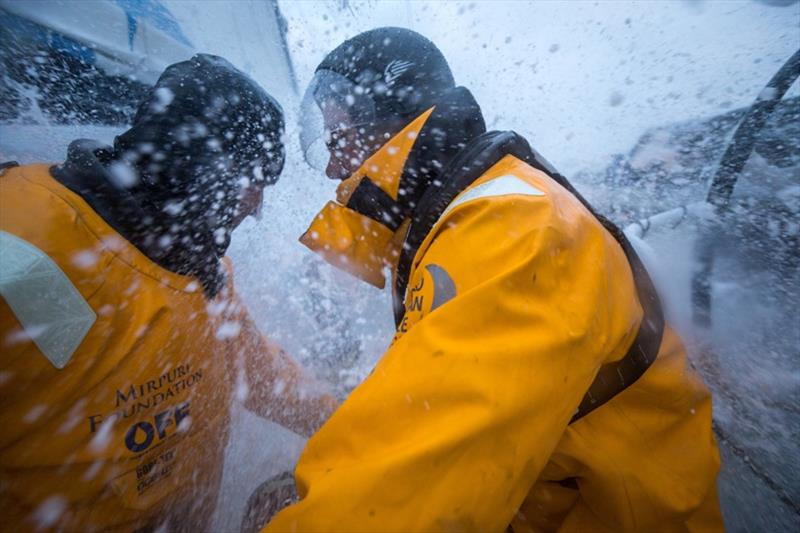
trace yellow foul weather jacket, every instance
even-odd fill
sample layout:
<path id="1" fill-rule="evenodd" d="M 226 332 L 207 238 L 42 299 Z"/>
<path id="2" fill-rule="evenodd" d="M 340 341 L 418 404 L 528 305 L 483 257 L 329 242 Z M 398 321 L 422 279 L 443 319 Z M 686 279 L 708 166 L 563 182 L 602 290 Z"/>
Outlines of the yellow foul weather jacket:
<path id="1" fill-rule="evenodd" d="M 162 269 L 113 230 L 83 199 L 52 178 L 46 164 L 9 168 L 0 177 L 0 343 L 3 352 L 0 362 L 0 427 L 0 531 L 57 530 L 65 531 L 134 530 L 170 522 L 170 530 L 206 528 L 216 500 L 228 430 L 229 405 L 235 392 L 249 393 L 246 406 L 299 432 L 309 433 L 313 427 L 300 408 L 322 413 L 332 401 L 329 397 L 315 397 L 300 367 L 262 336 L 233 292 L 232 281 L 211 301 L 196 279 Z"/>
<path id="2" fill-rule="evenodd" d="M 439 207 L 439 211 L 412 249 L 398 330 L 391 346 L 371 373 L 308 443 L 295 472 L 301 501 L 279 513 L 264 531 L 480 531 L 593 531 L 709 531 L 722 529 L 716 486 L 720 458 L 711 428 L 711 395 L 688 363 L 684 346 L 669 325 L 662 327 L 649 369 L 596 410 L 580 411 L 593 400 L 587 394 L 600 373 L 629 357 L 645 317 L 631 266 L 622 246 L 587 207 L 548 173 L 511 154 L 502 155 Z M 330 204 L 312 225 L 314 241 L 336 231 L 336 224 L 358 215 L 348 208 Z M 313 245 L 323 252 L 337 246 L 323 241 Z M 401 227 L 408 244 L 415 228 Z M 364 163 L 380 174 L 375 158 Z M 397 253 L 386 253 L 396 264 Z"/>

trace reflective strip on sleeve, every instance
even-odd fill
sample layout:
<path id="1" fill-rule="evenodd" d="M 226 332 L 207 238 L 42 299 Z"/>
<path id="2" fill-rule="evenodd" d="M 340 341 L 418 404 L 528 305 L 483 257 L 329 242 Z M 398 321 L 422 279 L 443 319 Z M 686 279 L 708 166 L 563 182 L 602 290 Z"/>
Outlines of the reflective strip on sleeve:
<path id="1" fill-rule="evenodd" d="M 448 206 L 443 213 L 440 219 L 449 213 L 450 211 L 463 204 L 470 201 L 488 197 L 510 195 L 514 194 L 532 196 L 544 196 L 545 193 L 529 183 L 512 174 L 508 174 L 500 176 L 468 190 L 456 198 Z"/>
<path id="2" fill-rule="evenodd" d="M 96 315 L 81 294 L 55 262 L 33 245 L 5 231 L 0 231 L 0 292 L 28 335 L 51 363 L 58 369 L 64 368 L 96 320 Z"/>

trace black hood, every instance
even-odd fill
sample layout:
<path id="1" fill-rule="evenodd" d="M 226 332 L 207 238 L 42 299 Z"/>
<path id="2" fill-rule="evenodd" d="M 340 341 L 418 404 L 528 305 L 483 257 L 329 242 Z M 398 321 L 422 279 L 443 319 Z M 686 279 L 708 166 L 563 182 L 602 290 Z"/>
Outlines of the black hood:
<path id="1" fill-rule="evenodd" d="M 375 102 L 376 119 L 382 123 L 388 120 L 411 119 L 439 101 L 445 93 L 455 87 L 453 75 L 444 56 L 434 43 L 418 33 L 407 29 L 395 27 L 383 27 L 364 32 L 344 42 L 328 54 L 316 70 L 329 70 L 343 76 L 369 93 Z"/>
<path id="2" fill-rule="evenodd" d="M 242 192 L 249 186 L 262 187 L 277 180 L 284 161 L 282 137 L 284 124 L 281 108 L 260 86 L 225 60 L 215 56 L 200 54 L 189 60 L 169 66 L 138 108 L 131 128 L 116 138 L 113 148 L 90 141 L 77 141 L 71 144 L 66 162 L 52 170 L 53 176 L 86 200 L 107 222 L 157 264 L 179 274 L 197 276 L 212 297 L 220 285 L 219 260 L 226 251 L 240 214 Z"/>
<path id="3" fill-rule="evenodd" d="M 395 232 L 405 220 L 411 216 L 418 204 L 442 185 L 441 172 L 469 143 L 486 131 L 485 122 L 479 106 L 470 92 L 464 87 L 456 87 L 441 95 L 432 112 L 421 129 L 405 163 L 400 177 L 398 198 L 394 200 L 370 180 L 362 180 L 348 199 L 347 207 L 373 219 Z"/>
<path id="4" fill-rule="evenodd" d="M 368 119 L 355 120 L 366 158 L 381 148 L 389 137 L 395 135 L 428 109 L 435 108 L 422 128 L 405 164 L 399 185 L 399 196 L 395 201 L 366 179 L 350 196 L 347 206 L 395 230 L 409 216 L 431 186 L 435 187 L 442 169 L 469 142 L 486 131 L 481 109 L 468 89 L 456 85 L 452 72 L 444 56 L 434 43 L 418 33 L 404 28 L 383 27 L 361 33 L 344 42 L 329 53 L 317 68 L 317 72 L 329 71 L 347 79 L 356 92 L 348 96 L 357 102 L 358 89 L 370 100 Z M 313 94 L 318 105 L 326 100 L 326 85 Z M 343 179 L 354 170 L 343 163 Z"/>
<path id="5" fill-rule="evenodd" d="M 80 196 L 117 232 L 150 259 L 165 269 L 178 274 L 196 277 L 202 284 L 207 295 L 212 298 L 223 288 L 225 279 L 220 260 L 228 246 L 228 239 L 215 239 L 214 230 L 202 218 L 198 220 L 187 212 L 164 208 L 139 189 L 126 187 L 126 179 L 135 171 L 126 163 L 115 158 L 114 148 L 92 140 L 77 140 L 70 144 L 66 161 L 62 164 L 51 168 L 51 174 L 62 184 Z"/>
<path id="6" fill-rule="evenodd" d="M 213 185 L 220 182 L 220 175 L 237 174 L 263 185 L 276 183 L 282 169 L 285 155 L 282 139 L 284 124 L 282 108 L 262 87 L 223 58 L 207 54 L 198 54 L 189 60 L 171 65 L 164 71 L 137 110 L 131 128 L 116 138 L 114 144 L 115 152 L 136 164 L 141 178 L 139 185 L 150 189 L 153 194 L 185 194 L 201 185 Z"/>
<path id="7" fill-rule="evenodd" d="M 405 215 L 409 216 L 430 188 L 437 189 L 441 184 L 441 173 L 449 162 L 466 147 L 468 143 L 486 131 L 485 121 L 480 107 L 470 91 L 463 87 L 456 87 L 441 96 L 437 102 L 433 112 L 422 128 L 405 164 L 400 182 L 406 207 Z"/>

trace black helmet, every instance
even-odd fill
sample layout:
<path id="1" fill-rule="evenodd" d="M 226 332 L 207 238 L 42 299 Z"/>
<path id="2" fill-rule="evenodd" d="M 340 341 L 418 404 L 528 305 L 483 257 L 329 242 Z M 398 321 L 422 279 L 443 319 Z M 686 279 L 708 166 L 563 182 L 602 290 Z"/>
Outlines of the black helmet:
<path id="1" fill-rule="evenodd" d="M 453 75 L 444 56 L 432 42 L 418 33 L 403 28 L 385 27 L 364 32 L 346 41 L 328 54 L 318 67 L 303 100 L 301 142 L 307 161 L 319 169 L 322 160 L 328 161 L 321 140 L 330 143 L 336 131 L 357 129 L 380 145 L 390 136 L 400 130 L 407 122 L 435 104 L 442 95 L 455 87 Z M 364 148 L 367 153 L 376 146 L 372 145 Z"/>

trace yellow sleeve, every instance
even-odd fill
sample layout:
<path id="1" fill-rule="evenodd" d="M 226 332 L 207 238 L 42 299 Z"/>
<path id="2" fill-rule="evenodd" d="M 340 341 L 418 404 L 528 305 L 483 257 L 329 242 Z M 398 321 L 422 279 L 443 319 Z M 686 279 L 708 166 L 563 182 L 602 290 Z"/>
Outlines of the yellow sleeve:
<path id="1" fill-rule="evenodd" d="M 244 355 L 247 393 L 244 407 L 262 417 L 273 421 L 303 436 L 308 437 L 317 431 L 339 404 L 328 391 L 326 386 L 317 380 L 294 359 L 287 354 L 280 346 L 270 341 L 259 331 L 248 314 L 242 318 L 242 331 L 246 348 Z"/>
<path id="2" fill-rule="evenodd" d="M 622 297 L 632 298 L 632 289 L 610 279 L 615 268 L 627 268 L 621 249 L 577 207 L 559 207 L 559 215 L 546 200 L 505 197 L 465 204 L 450 215 L 412 274 L 408 289 L 422 297 L 416 304 L 412 294 L 406 301 L 407 310 L 419 314 L 397 338 L 373 371 L 308 443 L 295 472 L 301 501 L 278 514 L 265 531 L 504 531 L 549 458 L 605 356 L 634 328 L 629 315 L 624 321 L 612 307 Z M 437 306 L 430 264 L 447 271 L 455 286 L 455 297 Z"/>
<path id="3" fill-rule="evenodd" d="M 275 422 L 301 435 L 308 437 L 318 429 L 336 408 L 338 402 L 329 392 L 327 386 L 316 379 L 282 348 L 262 334 L 244 305 L 230 283 L 222 297 L 225 305 L 224 321 L 216 333 L 225 339 L 230 376 L 235 382 L 234 395 L 249 410 L 262 417 Z"/>

